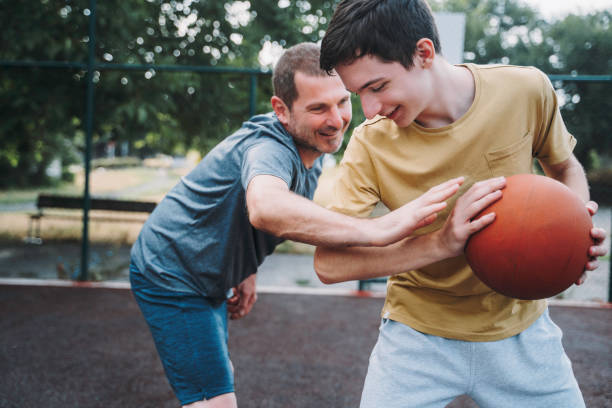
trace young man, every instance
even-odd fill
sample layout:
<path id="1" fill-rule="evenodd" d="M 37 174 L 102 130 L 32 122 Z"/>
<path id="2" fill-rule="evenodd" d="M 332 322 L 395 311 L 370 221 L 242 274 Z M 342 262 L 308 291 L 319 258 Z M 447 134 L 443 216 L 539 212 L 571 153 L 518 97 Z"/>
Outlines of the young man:
<path id="1" fill-rule="evenodd" d="M 583 199 L 590 213 L 595 214 L 598 205 L 590 201 L 584 170 L 571 152 L 576 142 L 564 126 L 553 89 L 545 75 L 533 68 L 504 66 L 451 65 L 441 57 L 438 33 L 429 7 L 423 0 L 344 0 L 338 5 L 321 45 L 321 67 L 329 72 L 335 69 L 348 90 L 359 95 L 367 121 L 354 131 L 340 167 L 332 209 L 352 216 L 366 216 L 380 200 L 392 211 L 446 178 L 465 175 L 463 190 L 483 179 L 532 172 L 533 157 L 537 158 L 546 174 L 566 184 Z M 492 291 L 475 277 L 464 258 L 466 213 L 471 207 L 460 199 L 437 217 L 437 221 L 413 236 L 384 248 L 317 248 L 314 266 L 322 281 L 331 282 L 390 275 L 378 341 L 372 353 L 361 401 L 361 407 L 443 407 L 459 395 L 468 394 L 482 407 L 579 407 L 585 405 L 561 343 L 561 331 L 549 318 L 545 300 L 525 301 L 509 298 Z M 603 230 L 595 228 L 590 232 L 595 242 L 589 251 L 593 259 L 584 266 L 587 271 L 597 268 L 596 257 L 605 254 Z"/>
<path id="2" fill-rule="evenodd" d="M 393 213 L 373 220 L 356 219 L 327 210 L 311 202 L 321 169 L 321 155 L 338 150 L 351 118 L 349 94 L 339 78 L 330 76 L 319 68 L 319 46 L 305 43 L 287 49 L 275 68 L 273 77 L 274 95 L 271 100 L 274 113 L 255 116 L 211 151 L 193 171 L 182 179 L 159 204 L 145 224 L 132 250 L 131 279 L 132 289 L 151 331 L 167 377 L 182 405 L 192 407 L 236 407 L 232 369 L 227 344 L 227 314 L 237 319 L 249 313 L 255 301 L 255 271 L 280 242 L 287 238 L 320 245 L 386 245 L 408 236 L 417 228 L 429 224 L 446 205 L 444 201 L 456 192 L 463 180 L 459 178 L 445 182 Z M 474 198 L 489 203 L 496 198 L 493 186 Z"/>

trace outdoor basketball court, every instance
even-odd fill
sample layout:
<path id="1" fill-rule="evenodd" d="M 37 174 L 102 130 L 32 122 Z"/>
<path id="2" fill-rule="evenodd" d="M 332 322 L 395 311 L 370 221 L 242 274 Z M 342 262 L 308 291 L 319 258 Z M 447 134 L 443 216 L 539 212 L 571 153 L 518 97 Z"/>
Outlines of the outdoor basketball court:
<path id="1" fill-rule="evenodd" d="M 52 287 L 41 281 L 31 280 L 29 285 L 0 284 L 0 407 L 175 407 L 179 406 L 166 381 L 149 332 L 125 283 L 117 283 L 118 288 L 86 287 Z M 371 297 L 286 293 L 261 293 L 252 313 L 243 320 L 230 323 L 230 348 L 236 371 L 236 384 L 239 406 L 243 408 L 357 407 L 370 351 L 376 340 L 382 297 Z M 604 408 L 612 405 L 612 309 L 603 307 L 572 307 L 553 305 L 550 314 L 565 332 L 564 343 L 589 408 Z M 478 407 L 469 398 L 459 398 L 450 407 Z M 40 281 L 44 286 L 31 285 Z"/>

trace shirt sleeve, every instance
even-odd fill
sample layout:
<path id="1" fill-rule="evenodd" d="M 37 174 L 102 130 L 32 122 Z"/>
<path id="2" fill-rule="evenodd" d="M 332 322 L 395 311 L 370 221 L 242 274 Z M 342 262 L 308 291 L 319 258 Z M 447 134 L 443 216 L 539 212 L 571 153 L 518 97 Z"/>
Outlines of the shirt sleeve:
<path id="1" fill-rule="evenodd" d="M 295 170 L 293 163 L 293 154 L 290 150 L 279 143 L 272 140 L 267 141 L 263 141 L 252 146 L 245 152 L 242 163 L 241 170 L 241 181 L 244 189 L 246 190 L 252 178 L 258 175 L 271 175 L 280 178 L 291 188 Z"/>
<path id="2" fill-rule="evenodd" d="M 546 75 L 539 71 L 541 78 L 541 82 L 540 100 L 538 104 L 539 110 L 538 115 L 540 120 L 534 136 L 534 144 L 533 146 L 534 156 L 545 163 L 552 165 L 562 162 L 570 157 L 576 144 L 576 140 L 573 135 L 569 133 L 562 118 L 555 91 L 550 81 Z"/>
<path id="3" fill-rule="evenodd" d="M 380 201 L 380 197 L 377 179 L 374 166 L 363 142 L 359 137 L 363 127 L 360 127 L 355 130 L 351 139 L 346 149 L 338 170 L 334 185 L 332 199 L 328 208 L 334 211 L 357 217 L 366 217 L 370 215 L 376 204 Z"/>

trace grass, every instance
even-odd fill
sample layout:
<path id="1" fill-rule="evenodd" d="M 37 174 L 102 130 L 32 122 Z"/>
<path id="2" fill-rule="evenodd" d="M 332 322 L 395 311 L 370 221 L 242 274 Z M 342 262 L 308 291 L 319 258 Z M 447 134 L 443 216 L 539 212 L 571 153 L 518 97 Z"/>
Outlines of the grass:
<path id="1" fill-rule="evenodd" d="M 131 199 L 147 201 L 160 201 L 169 190 L 179 181 L 180 177 L 188 173 L 189 168 L 176 168 L 144 166 L 140 167 L 109 169 L 96 169 L 90 173 L 90 191 L 93 196 L 111 196 L 115 198 Z M 90 211 L 89 238 L 92 243 L 111 243 L 119 245 L 131 245 L 138 235 L 144 221 L 143 217 L 137 222 L 117 222 L 95 221 L 95 215 L 108 215 L 108 213 Z M 82 234 L 81 211 L 65 210 L 52 213 L 70 217 L 70 219 L 61 219 L 53 217 L 43 217 L 41 224 L 41 238 L 45 241 L 80 241 Z M 82 195 L 84 180 L 83 174 L 77 174 L 74 183 L 66 183 L 53 188 L 0 191 L 0 205 L 28 204 L 35 202 L 38 193 L 48 193 L 72 195 Z M 0 212 L 0 240 L 9 241 L 19 241 L 28 236 L 28 228 L 31 211 L 25 210 Z M 314 200 L 325 207 L 330 201 L 335 168 L 324 169 Z M 304 254 L 314 254 L 314 246 L 290 241 L 286 241 L 277 248 L 278 252 Z M 132 214 L 125 217 L 139 219 Z"/>
<path id="2" fill-rule="evenodd" d="M 10 190 L 0 191 L 0 205 L 8 205 L 21 204 L 35 201 L 38 194 L 41 193 L 50 193 L 72 195 L 76 195 L 82 193 L 82 188 L 80 188 L 75 184 L 64 183 L 58 186 L 53 187 L 34 189 L 30 189 Z"/>
<path id="3" fill-rule="evenodd" d="M 109 169 L 100 168 L 93 170 L 90 174 L 90 194 L 96 196 L 112 196 L 117 198 L 136 199 L 147 201 L 151 200 L 158 201 L 168 192 L 189 169 L 175 169 L 144 167 L 135 167 L 133 168 Z M 63 183 L 57 186 L 31 189 L 10 190 L 0 191 L 0 205 L 8 205 L 26 203 L 35 201 L 38 194 L 43 193 L 74 195 L 82 195 L 84 187 L 84 176 L 82 172 L 77 174 L 73 183 Z"/>
<path id="4" fill-rule="evenodd" d="M 136 238 L 144 222 L 118 222 L 96 221 L 92 218 L 89 224 L 89 238 L 92 243 L 111 243 L 119 245 L 131 245 Z M 41 223 L 41 238 L 45 241 L 80 241 L 82 237 L 82 225 L 79 211 L 66 211 L 61 215 L 65 216 L 69 215 L 70 219 L 47 217 L 43 217 Z M 20 241 L 28 236 L 29 214 L 24 212 L 0 212 L 0 224 L 2 228 L 0 232 L 0 241 Z M 96 215 L 92 210 L 92 217 Z"/>
<path id="5" fill-rule="evenodd" d="M 134 167 L 130 168 L 108 169 L 98 168 L 90 173 L 90 192 L 92 196 L 110 196 L 116 198 L 150 201 L 160 201 L 163 197 L 189 169 L 177 169 L 158 167 Z M 96 215 L 107 215 L 109 213 L 90 211 L 89 237 L 91 242 L 106 242 L 122 245 L 134 242 L 146 217 L 130 215 L 125 218 L 140 220 L 136 222 L 104 222 L 95 220 Z M 41 236 L 43 240 L 78 241 L 82 236 L 81 211 L 66 210 L 51 212 L 57 215 L 67 216 L 71 219 L 51 217 L 43 217 L 41 224 Z M 0 206 L 34 203 L 39 193 L 47 193 L 71 195 L 83 195 L 84 173 L 76 174 L 74 183 L 66 183 L 53 187 L 34 189 L 0 191 Z M 18 210 L 9 212 L 0 212 L 0 238 L 4 240 L 18 241 L 28 236 L 30 210 Z"/>
<path id="6" fill-rule="evenodd" d="M 95 195 L 147 201 L 160 201 L 164 196 L 190 168 L 177 168 L 144 166 L 140 167 L 109 169 L 97 169 L 92 172 L 90 178 L 91 194 Z M 136 239 L 145 218 L 138 222 L 99 222 L 94 219 L 90 222 L 89 235 L 91 241 L 130 245 Z M 32 203 L 40 192 L 73 195 L 82 195 L 84 176 L 79 174 L 74 183 L 68 183 L 52 188 L 0 191 L 0 206 L 5 205 Z M 74 218 L 69 220 L 50 217 L 42 219 L 41 233 L 44 240 L 81 240 L 82 224 L 80 218 L 80 211 L 67 211 Z M 28 235 L 29 211 L 0 212 L 0 239 L 9 240 L 21 240 Z M 319 184 L 314 196 L 314 201 L 325 208 L 331 201 L 334 180 L 338 168 L 324 168 Z M 277 247 L 277 252 L 304 254 L 314 254 L 314 246 L 292 241 L 286 241 Z M 600 260 L 609 260 L 611 255 L 607 255 Z M 96 212 L 92 210 L 91 215 L 95 218 Z"/>
<path id="7" fill-rule="evenodd" d="M 311 245 L 293 241 L 287 240 L 277 246 L 275 251 L 280 253 L 302 254 L 307 255 L 314 255 L 315 247 Z"/>

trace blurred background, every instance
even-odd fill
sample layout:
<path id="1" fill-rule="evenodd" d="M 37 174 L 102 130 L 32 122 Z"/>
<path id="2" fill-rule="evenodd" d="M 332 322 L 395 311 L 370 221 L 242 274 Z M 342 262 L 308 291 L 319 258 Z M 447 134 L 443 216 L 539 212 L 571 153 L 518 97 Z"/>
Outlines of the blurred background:
<path id="1" fill-rule="evenodd" d="M 2 35 L 0 53 L 0 277 L 84 278 L 94 280 L 126 279 L 129 248 L 147 215 L 121 214 L 114 222 L 92 210 L 81 213 L 78 208 L 38 218 L 37 197 L 42 194 L 158 202 L 207 152 L 253 114 L 270 111 L 271 71 L 282 50 L 301 41 L 321 41 L 337 0 L 174 1 L 156 0 L 139 1 L 35 0 L 27 2 L 0 0 Z M 567 1 L 505 0 L 448 0 L 431 2 L 443 39 L 443 55 L 454 63 L 534 65 L 548 74 L 557 92 L 566 125 L 579 141 L 575 153 L 586 168 L 594 196 L 602 206 L 598 220 L 609 230 L 612 199 L 612 32 L 612 0 Z M 289 242 L 279 248 L 277 257 L 264 264 L 265 268 L 301 270 L 288 278 L 263 277 L 265 283 L 319 286 L 312 271 L 312 247 Z M 574 288 L 560 297 L 605 301 L 609 295 L 609 257 L 605 257 L 587 293 Z M 325 205 L 336 162 L 342 157 L 343 149 L 328 158 L 315 199 Z M 364 119 L 357 98 L 353 102 L 353 127 Z M 33 235 L 32 223 L 40 222 L 40 231 Z M 302 259 L 303 269 L 297 268 L 295 259 Z M 82 214 L 90 223 L 84 229 Z"/>

